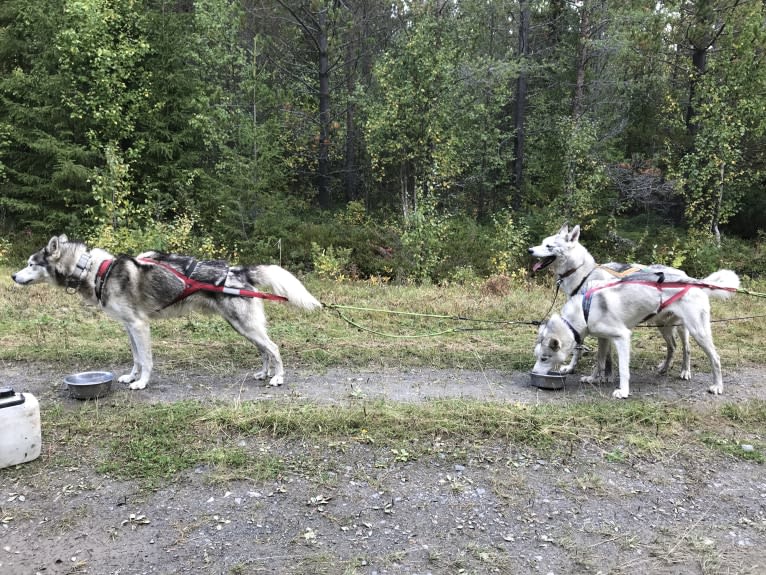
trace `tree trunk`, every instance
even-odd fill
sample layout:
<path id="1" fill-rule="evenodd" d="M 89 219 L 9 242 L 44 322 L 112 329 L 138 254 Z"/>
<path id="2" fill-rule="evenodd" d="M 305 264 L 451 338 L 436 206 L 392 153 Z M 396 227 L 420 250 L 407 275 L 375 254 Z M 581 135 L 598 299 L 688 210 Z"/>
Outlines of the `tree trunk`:
<path id="1" fill-rule="evenodd" d="M 318 15 L 319 76 L 319 119 L 320 129 L 318 167 L 318 200 L 320 209 L 328 209 L 331 205 L 329 178 L 329 147 L 330 143 L 329 136 L 330 114 L 329 61 L 326 22 L 327 15 L 326 9 L 322 9 Z"/>
<path id="2" fill-rule="evenodd" d="M 586 68 L 589 56 L 588 47 L 588 43 L 590 31 L 590 23 L 589 4 L 586 0 L 582 5 L 580 13 L 580 28 L 576 69 L 576 79 L 572 107 L 572 114 L 575 121 L 577 121 L 582 112 L 585 84 L 585 76 Z"/>
<path id="3" fill-rule="evenodd" d="M 407 162 L 402 162 L 400 165 L 400 188 L 401 202 L 403 221 L 407 222 L 410 216 L 409 203 L 409 176 L 407 168 Z"/>
<path id="4" fill-rule="evenodd" d="M 528 52 L 529 10 L 528 2 L 523 2 L 520 10 L 519 33 L 519 56 L 522 62 L 517 84 L 517 91 L 514 112 L 515 139 L 514 144 L 514 164 L 513 169 L 515 190 L 512 200 L 512 208 L 516 210 L 520 209 L 522 195 L 525 134 L 525 121 L 527 94 L 527 78 L 526 59 Z"/>
<path id="5" fill-rule="evenodd" d="M 346 124 L 344 170 L 344 189 L 346 203 L 359 198 L 356 151 L 357 139 L 355 120 L 355 105 L 352 99 L 356 79 L 355 68 L 357 45 L 357 33 L 355 28 L 350 33 L 347 45 L 345 64 L 346 84 L 348 99 L 346 114 Z"/>
<path id="6" fill-rule="evenodd" d="M 714 210 L 711 225 L 711 232 L 715 235 L 717 246 L 720 247 L 721 243 L 721 239 L 719 227 L 720 214 L 724 190 L 725 172 L 725 162 L 721 162 L 720 173 L 720 180 L 719 191 Z"/>
<path id="7" fill-rule="evenodd" d="M 689 86 L 689 100 L 687 108 L 685 121 L 687 132 L 690 137 L 690 141 L 692 146 L 694 145 L 694 138 L 697 132 L 697 123 L 695 119 L 696 113 L 694 101 L 696 96 L 696 89 L 697 83 L 704 74 L 706 70 L 708 47 L 700 47 L 694 46 L 692 56 L 693 74 Z"/>

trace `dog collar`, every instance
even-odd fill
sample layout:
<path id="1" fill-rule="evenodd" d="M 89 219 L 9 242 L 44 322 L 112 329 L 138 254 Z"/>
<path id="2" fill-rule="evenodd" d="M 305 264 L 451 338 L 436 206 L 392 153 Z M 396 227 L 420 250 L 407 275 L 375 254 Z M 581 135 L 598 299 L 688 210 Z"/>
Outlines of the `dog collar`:
<path id="1" fill-rule="evenodd" d="M 573 268 L 559 275 L 559 279 L 564 279 L 568 277 L 577 271 L 581 266 L 577 266 L 579 267 Z"/>
<path id="2" fill-rule="evenodd" d="M 560 285 L 563 281 L 563 280 L 567 278 L 576 272 L 581 268 L 583 264 L 581 264 L 581 265 L 571 269 L 563 273 L 558 275 L 557 282 Z"/>
<path id="3" fill-rule="evenodd" d="M 71 276 L 67 276 L 67 286 L 66 284 L 67 291 L 71 290 L 71 293 L 76 293 L 83 281 L 89 269 L 91 260 L 89 252 L 87 252 L 80 256 L 75 267 L 75 273 Z"/>

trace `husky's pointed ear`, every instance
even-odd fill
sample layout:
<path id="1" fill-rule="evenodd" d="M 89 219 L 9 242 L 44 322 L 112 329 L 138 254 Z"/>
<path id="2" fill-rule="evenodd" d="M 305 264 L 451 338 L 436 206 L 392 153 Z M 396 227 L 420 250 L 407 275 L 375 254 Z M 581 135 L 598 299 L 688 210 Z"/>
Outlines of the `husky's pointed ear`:
<path id="1" fill-rule="evenodd" d="M 58 257 L 60 253 L 60 244 L 62 241 L 60 236 L 53 236 L 49 241 L 46 247 L 46 251 L 53 260 Z M 62 240 L 66 242 L 66 239 Z"/>
<path id="2" fill-rule="evenodd" d="M 568 224 L 564 224 L 560 229 L 558 233 L 558 235 L 566 236 L 567 235 L 569 231 Z"/>
<path id="3" fill-rule="evenodd" d="M 549 343 L 549 347 L 553 352 L 557 352 L 561 349 L 561 345 L 559 340 L 555 338 L 552 338 Z"/>
<path id="4" fill-rule="evenodd" d="M 64 243 L 68 242 L 69 241 L 67 235 L 63 234 L 60 234 L 59 237 L 59 242 Z"/>
<path id="5" fill-rule="evenodd" d="M 567 238 L 568 241 L 573 243 L 578 241 L 579 240 L 580 232 L 580 225 L 575 225 L 577 226 L 573 227 Z"/>

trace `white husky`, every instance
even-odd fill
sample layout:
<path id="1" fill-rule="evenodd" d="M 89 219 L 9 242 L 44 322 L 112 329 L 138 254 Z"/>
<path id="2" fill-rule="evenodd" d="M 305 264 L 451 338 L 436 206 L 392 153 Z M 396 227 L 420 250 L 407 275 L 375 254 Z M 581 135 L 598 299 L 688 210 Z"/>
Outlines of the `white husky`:
<path id="1" fill-rule="evenodd" d="M 256 345 L 262 356 L 264 367 L 254 375 L 257 380 L 271 376 L 270 385 L 281 385 L 284 380 L 284 370 L 278 346 L 268 337 L 262 299 L 277 299 L 306 310 L 316 309 L 322 306 L 290 272 L 276 265 L 246 266 L 231 266 L 224 261 L 197 260 L 188 256 L 147 252 L 135 258 L 123 255 L 115 257 L 100 248 L 91 249 L 81 242 L 70 241 L 65 235 L 51 237 L 47 245 L 29 258 L 27 267 L 11 275 L 14 281 L 21 285 L 45 282 L 80 294 L 84 300 L 101 306 L 107 315 L 121 322 L 127 331 L 133 356 L 133 367 L 130 373 L 118 378 L 121 383 L 129 383 L 131 389 L 144 389 L 150 380 L 153 364 L 149 320 L 174 316 L 193 310 L 219 314 L 240 334 Z M 256 286 L 266 286 L 274 292 L 266 294 L 254 291 Z"/>
<path id="2" fill-rule="evenodd" d="M 599 338 L 600 343 L 596 370 L 603 373 L 609 346 L 602 345 L 602 340 L 610 340 L 618 351 L 620 386 L 612 395 L 618 399 L 629 396 L 630 331 L 637 325 L 644 322 L 659 326 L 668 344 L 668 354 L 663 366 L 667 369 L 672 358 L 672 325 L 679 322 L 685 329 L 685 349 L 689 332 L 709 357 L 713 373 L 713 385 L 708 388 L 711 393 L 721 394 L 723 390 L 720 360 L 714 346 L 710 324 L 709 296 L 727 298 L 739 288 L 739 277 L 731 270 L 720 270 L 702 280 L 691 279 L 682 271 L 664 266 L 653 265 L 619 278 L 605 277 L 603 267 L 596 266 L 594 259 L 579 242 L 579 226 L 570 231 L 566 225 L 557 234 L 545 239 L 541 245 L 529 249 L 530 254 L 541 259 L 535 270 L 551 266 L 557 273 L 560 286 L 570 296 L 560 315 L 554 315 L 540 326 L 535 351 L 537 361 L 532 371 L 543 373 L 554 370 L 576 351 L 583 338 L 590 334 Z M 688 351 L 684 350 L 685 366 L 681 377 L 689 379 Z"/>
<path id="3" fill-rule="evenodd" d="M 713 384 L 707 390 L 716 395 L 724 393 L 720 360 L 714 345 L 710 323 L 710 310 L 709 295 L 724 298 L 728 297 L 739 288 L 739 277 L 731 270 L 719 270 L 701 281 L 686 277 L 665 277 L 660 282 L 654 273 L 634 275 L 622 280 L 588 282 L 581 293 L 575 294 L 565 305 L 560 315 L 553 315 L 544 325 L 545 337 L 559 341 L 558 349 L 547 357 L 548 361 L 560 361 L 574 351 L 577 333 L 580 338 L 590 334 L 611 340 L 617 349 L 619 368 L 619 388 L 612 393 L 615 398 L 625 398 L 629 396 L 631 331 L 635 326 L 649 318 L 670 314 L 681 321 L 709 358 L 713 374 Z M 535 372 L 546 368 L 542 355 L 535 367 Z"/>
<path id="4" fill-rule="evenodd" d="M 576 296 L 587 281 L 607 280 L 627 277 L 636 272 L 650 272 L 677 277 L 687 277 L 683 271 L 663 265 L 644 266 L 636 264 L 629 265 L 613 263 L 598 265 L 593 257 L 579 241 L 580 231 L 579 224 L 570 230 L 565 224 L 558 233 L 544 239 L 541 244 L 528 249 L 529 254 L 538 259 L 532 270 L 536 272 L 550 267 L 556 274 L 558 286 L 570 298 Z M 569 365 L 561 366 L 560 342 L 555 331 L 546 328 L 546 323 L 542 323 L 538 332 L 534 352 L 538 361 L 534 370 L 543 373 L 554 371 L 569 373 L 575 369 L 582 352 L 582 341 L 578 341 Z M 646 323 L 658 327 L 666 343 L 666 357 L 658 367 L 659 373 L 666 373 L 672 367 L 676 348 L 676 325 L 681 323 L 669 310 L 654 317 Z M 607 379 L 608 342 L 599 338 L 599 359 L 591 376 L 582 378 L 584 382 L 600 382 Z M 685 327 L 681 326 L 683 361 L 680 378 L 686 380 L 691 379 L 691 368 L 689 334 Z"/>

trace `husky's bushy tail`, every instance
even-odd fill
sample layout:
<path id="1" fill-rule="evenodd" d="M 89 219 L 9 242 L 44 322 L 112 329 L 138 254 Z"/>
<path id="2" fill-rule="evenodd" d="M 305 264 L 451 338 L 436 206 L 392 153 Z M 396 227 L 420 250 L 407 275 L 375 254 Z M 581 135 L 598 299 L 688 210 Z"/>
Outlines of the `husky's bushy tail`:
<path id="1" fill-rule="evenodd" d="M 727 299 L 733 296 L 740 285 L 740 280 L 737 274 L 731 270 L 721 269 L 708 276 L 701 281 L 708 285 L 720 287 L 722 289 L 706 288 L 704 290 L 709 296 L 721 299 Z"/>
<path id="2" fill-rule="evenodd" d="M 276 294 L 287 298 L 288 303 L 296 307 L 307 310 L 312 310 L 323 307 L 322 305 L 293 274 L 278 265 L 261 265 L 256 267 L 248 269 L 248 279 L 253 285 L 269 287 Z"/>

